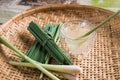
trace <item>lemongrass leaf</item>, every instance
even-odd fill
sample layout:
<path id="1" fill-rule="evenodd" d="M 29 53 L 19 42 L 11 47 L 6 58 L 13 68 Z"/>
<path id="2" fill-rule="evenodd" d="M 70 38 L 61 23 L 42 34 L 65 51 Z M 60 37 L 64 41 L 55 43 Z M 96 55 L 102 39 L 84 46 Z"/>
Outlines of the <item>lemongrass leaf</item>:
<path id="1" fill-rule="evenodd" d="M 120 9 L 119 11 L 110 16 L 95 26 L 89 31 L 86 33 L 82 35 L 75 39 L 77 40 L 89 35 L 90 34 L 103 25 L 107 22 L 111 20 L 113 18 L 117 16 L 120 12 Z"/>
<path id="2" fill-rule="evenodd" d="M 45 68 L 45 69 L 57 72 L 68 73 L 66 74 L 76 73 L 80 73 L 81 75 L 82 72 L 82 68 L 78 67 L 80 66 L 72 65 L 58 65 L 46 64 L 42 64 L 38 62 L 36 62 L 37 64 Z M 28 67 L 35 68 L 35 66 L 29 63 L 20 62 L 10 61 L 9 63 L 12 65 L 21 66 Z"/>

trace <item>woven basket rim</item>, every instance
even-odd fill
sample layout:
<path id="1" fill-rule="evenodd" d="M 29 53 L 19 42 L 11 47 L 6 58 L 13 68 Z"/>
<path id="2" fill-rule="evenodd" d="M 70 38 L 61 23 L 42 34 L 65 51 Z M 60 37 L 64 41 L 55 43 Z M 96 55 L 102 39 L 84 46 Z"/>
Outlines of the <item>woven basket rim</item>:
<path id="1" fill-rule="evenodd" d="M 85 5 L 73 4 L 58 4 L 56 5 L 42 6 L 34 7 L 36 8 L 31 8 L 20 13 L 14 16 L 2 25 L 1 28 L 4 28 L 8 25 L 13 22 L 21 19 L 35 13 L 43 10 L 55 10 L 60 9 L 58 10 L 62 9 L 66 9 L 64 8 L 70 9 L 74 9 L 79 10 L 79 8 L 88 8 L 93 9 L 100 10 L 104 12 L 106 12 L 110 14 L 115 13 L 112 11 L 101 8 L 89 5 Z"/>

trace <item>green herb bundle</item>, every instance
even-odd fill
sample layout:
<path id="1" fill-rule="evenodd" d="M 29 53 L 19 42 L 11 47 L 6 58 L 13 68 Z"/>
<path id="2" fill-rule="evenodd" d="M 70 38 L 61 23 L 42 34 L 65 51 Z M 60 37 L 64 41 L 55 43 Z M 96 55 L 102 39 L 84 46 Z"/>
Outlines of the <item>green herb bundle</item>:
<path id="1" fill-rule="evenodd" d="M 29 26 L 28 25 L 28 29 L 39 42 L 45 49 L 48 53 L 49 52 L 50 55 L 60 64 L 68 64 L 68 65 L 72 64 L 71 60 L 64 54 L 62 50 L 60 50 L 54 41 L 52 37 L 51 39 L 51 36 L 47 36 L 49 35 L 40 27 L 39 26 L 37 23 L 31 22 Z"/>
<path id="2" fill-rule="evenodd" d="M 27 56 L 36 61 L 47 64 L 48 63 L 51 56 L 52 55 L 47 54 L 50 52 L 47 52 L 41 44 L 36 40 L 35 41 L 31 47 L 29 49 L 26 54 Z M 59 32 L 60 34 L 59 29 L 60 29 L 59 25 L 53 24 L 47 24 L 44 29 L 45 32 L 52 38 L 53 38 L 53 40 L 57 43 L 59 40 Z M 43 77 L 43 73 L 40 74 L 40 79 L 44 78 Z M 25 59 L 23 60 L 21 61 L 23 62 L 29 62 L 25 60 Z"/>
<path id="3" fill-rule="evenodd" d="M 33 44 L 26 53 L 27 56 L 36 61 L 43 63 L 47 62 L 46 61 L 47 56 L 51 57 L 50 56 L 48 53 L 40 43 L 36 40 L 35 41 Z M 57 42 L 59 38 L 59 35 L 56 34 L 60 34 L 59 33 L 58 29 L 59 31 L 59 25 L 53 24 L 47 24 L 44 29 L 44 30 L 49 36 L 55 40 L 55 42 Z M 22 62 L 28 62 L 26 60 L 22 60 Z"/>
<path id="4" fill-rule="evenodd" d="M 26 55 L 32 59 L 39 62 L 44 63 L 45 63 L 45 58 L 46 54 L 47 53 L 43 52 L 43 48 L 39 43 L 36 39 L 36 41 L 34 43 L 27 52 Z M 25 59 L 23 60 L 21 61 L 23 62 L 29 62 L 25 60 Z"/>

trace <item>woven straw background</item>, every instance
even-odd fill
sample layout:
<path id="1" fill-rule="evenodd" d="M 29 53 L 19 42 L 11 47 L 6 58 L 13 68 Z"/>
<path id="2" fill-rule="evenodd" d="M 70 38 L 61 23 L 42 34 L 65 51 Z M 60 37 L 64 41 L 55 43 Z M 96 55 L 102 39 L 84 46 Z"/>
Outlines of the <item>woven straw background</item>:
<path id="1" fill-rule="evenodd" d="M 39 23 L 43 28 L 45 24 L 50 23 L 58 23 L 56 24 L 66 21 L 76 19 L 86 19 L 96 24 L 100 22 L 112 14 L 113 14 L 113 12 L 99 8 L 89 6 L 79 5 L 56 5 L 54 6 L 47 6 L 39 7 L 25 11 L 25 12 L 19 14 L 11 19 L 3 25 L 0 29 L 0 35 L 12 43 L 17 47 L 23 52 L 26 52 L 27 50 L 33 42 L 34 41 L 34 37 L 28 32 L 26 28 L 32 20 L 38 23 Z M 81 61 L 79 59 L 79 55 L 70 55 L 74 63 L 74 64 L 78 65 L 83 68 L 83 74 L 78 74 L 77 76 L 77 80 L 120 80 L 120 15 L 110 21 L 100 28 L 96 30 L 97 36 L 97 37 L 94 44 L 94 48 L 86 58 Z M 13 55 L 14 52 L 2 45 L 0 45 L 0 80 L 38 80 L 39 78 L 40 71 L 36 69 L 21 67 L 19 67 L 13 66 L 7 63 L 7 61 L 14 60 L 20 61 L 21 60 Z M 49 78 L 45 76 L 43 80 L 50 80 Z M 62 78 L 61 76 L 61 80 L 65 80 Z"/>

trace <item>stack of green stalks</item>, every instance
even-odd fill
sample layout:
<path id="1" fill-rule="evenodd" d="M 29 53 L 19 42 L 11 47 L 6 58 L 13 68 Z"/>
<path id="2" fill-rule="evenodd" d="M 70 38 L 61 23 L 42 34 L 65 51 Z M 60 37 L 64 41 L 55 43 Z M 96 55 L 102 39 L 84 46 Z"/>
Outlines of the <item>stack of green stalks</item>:
<path id="1" fill-rule="evenodd" d="M 15 53 L 18 57 L 22 58 L 22 61 L 20 62 L 12 61 L 8 62 L 13 65 L 19 66 L 23 66 L 27 67 L 36 68 L 40 70 L 41 71 L 40 78 L 41 79 L 43 79 L 43 74 L 47 75 L 47 76 L 53 80 L 61 80 L 50 72 L 51 71 L 53 71 L 57 73 L 67 79 L 72 80 L 76 79 L 76 78 L 75 74 L 77 73 L 81 73 L 81 68 L 77 66 L 73 65 L 72 66 L 72 62 L 69 57 L 67 57 L 63 51 L 57 46 L 58 41 L 59 43 L 60 26 L 56 24 L 47 24 L 43 30 L 37 23 L 31 22 L 28 27 L 28 29 L 36 39 L 33 44 L 26 53 L 26 54 L 23 53 L 14 46 L 9 42 L 4 39 L 5 38 L 0 37 L 0 42 L 2 43 L 17 53 Z M 56 65 L 48 64 L 48 63 L 50 59 L 51 58 L 52 58 L 56 60 L 56 62 L 60 65 Z"/>

